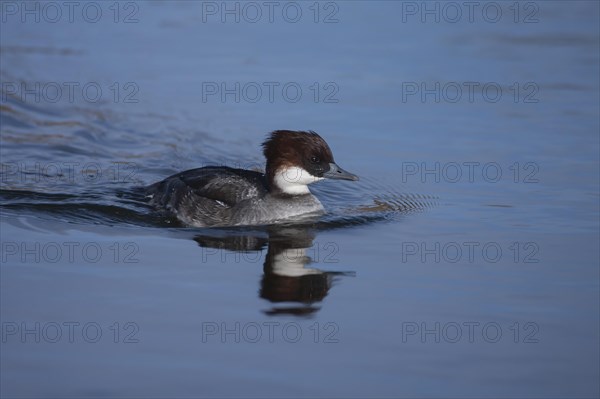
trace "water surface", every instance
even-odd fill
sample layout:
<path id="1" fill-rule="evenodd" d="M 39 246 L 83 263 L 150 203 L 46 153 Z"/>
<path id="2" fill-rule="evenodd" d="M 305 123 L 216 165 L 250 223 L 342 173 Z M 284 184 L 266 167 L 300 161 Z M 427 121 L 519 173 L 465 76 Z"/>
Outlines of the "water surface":
<path id="1" fill-rule="evenodd" d="M 3 5 L 0 44 L 2 86 L 0 200 L 2 254 L 0 304 L 2 327 L 0 392 L 7 397 L 597 397 L 599 368 L 599 13 L 597 1 L 502 3 L 498 21 L 477 9 L 471 22 L 466 9 L 456 23 L 442 3 L 426 3 L 441 14 L 422 17 L 421 2 L 320 2 L 316 18 L 314 3 L 297 3 L 303 16 L 294 24 L 276 12 L 271 23 L 266 8 L 257 23 L 248 9 L 221 19 L 220 2 L 120 2 L 118 16 L 109 3 L 96 3 L 103 13 L 95 24 L 75 12 L 73 22 L 39 8 L 39 21 Z M 329 142 L 338 163 L 361 178 L 359 182 L 321 182 L 312 188 L 329 212 L 322 219 L 300 224 L 223 229 L 190 229 L 146 206 L 135 190 L 184 169 L 217 164 L 261 170 L 260 142 L 274 129 L 316 130 Z"/>

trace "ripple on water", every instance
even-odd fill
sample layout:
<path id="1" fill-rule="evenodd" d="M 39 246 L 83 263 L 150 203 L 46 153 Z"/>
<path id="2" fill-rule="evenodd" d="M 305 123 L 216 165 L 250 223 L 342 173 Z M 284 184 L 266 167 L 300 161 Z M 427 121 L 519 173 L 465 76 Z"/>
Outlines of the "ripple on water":
<path id="1" fill-rule="evenodd" d="M 118 121 L 113 124 L 111 115 L 99 110 L 77 113 L 76 117 L 65 115 L 65 111 L 48 111 L 8 96 L 6 101 L 0 108 L 0 116 L 2 120 L 0 186 L 0 209 L 3 213 L 24 214 L 81 224 L 126 225 L 158 227 L 184 227 L 171 216 L 149 208 L 137 187 L 149 184 L 179 170 L 213 164 L 224 164 L 235 167 L 258 167 L 254 152 L 247 163 L 232 164 L 232 156 L 213 144 L 222 141 L 204 133 L 170 128 L 168 136 L 159 132 L 140 132 L 133 129 L 123 129 Z M 437 199 L 424 195 L 400 192 L 397 187 L 384 185 L 376 178 L 361 176 L 360 182 L 334 182 L 328 181 L 313 185 L 311 189 L 329 212 L 320 219 L 296 223 L 323 229 L 339 228 L 395 219 L 403 215 L 422 211 L 435 205 Z M 202 149 L 211 155 L 202 155 Z"/>
<path id="2" fill-rule="evenodd" d="M 34 216 L 52 217 L 58 220 L 81 224 L 134 225 L 149 227 L 185 227 L 172 216 L 153 209 L 147 204 L 139 189 L 131 189 L 107 190 L 99 187 L 99 189 L 75 194 L 65 192 L 61 193 L 49 193 L 10 189 L 0 189 L 0 208 L 2 212 L 18 215 L 28 214 Z M 436 198 L 414 194 L 395 194 L 389 190 L 362 196 L 362 201 L 344 198 L 343 193 L 323 195 L 319 196 L 329 213 L 316 220 L 312 219 L 296 222 L 291 222 L 286 225 L 308 225 L 319 230 L 354 226 L 395 219 L 411 213 L 424 211 L 436 204 Z"/>

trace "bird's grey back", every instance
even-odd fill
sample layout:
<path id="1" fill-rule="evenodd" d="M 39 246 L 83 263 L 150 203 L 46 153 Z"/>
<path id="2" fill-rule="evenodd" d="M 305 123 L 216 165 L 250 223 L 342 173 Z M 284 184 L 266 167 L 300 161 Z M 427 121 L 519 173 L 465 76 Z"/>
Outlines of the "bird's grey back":
<path id="1" fill-rule="evenodd" d="M 190 170 L 176 174 L 150 186 L 146 189 L 146 194 L 151 197 L 150 204 L 175 213 L 184 223 L 196 226 L 211 226 L 232 224 L 231 220 L 234 208 L 244 202 L 260 199 L 266 195 L 268 191 L 264 175 L 258 172 L 226 167 L 204 167 Z"/>

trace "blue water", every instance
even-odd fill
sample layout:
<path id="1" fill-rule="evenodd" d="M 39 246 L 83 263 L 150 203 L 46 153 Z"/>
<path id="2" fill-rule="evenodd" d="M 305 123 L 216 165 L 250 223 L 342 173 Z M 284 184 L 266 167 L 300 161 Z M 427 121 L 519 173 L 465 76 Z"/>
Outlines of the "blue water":
<path id="1" fill-rule="evenodd" d="M 599 285 L 600 187 L 599 7 L 596 1 L 483 2 L 470 13 L 464 3 L 420 2 L 281 2 L 271 11 L 262 3 L 158 2 L 80 3 L 71 14 L 61 2 L 2 2 L 0 10 L 1 143 L 0 198 L 1 233 L 0 316 L 2 325 L 0 392 L 3 397 L 598 397 L 600 368 Z M 330 213 L 310 224 L 215 230 L 186 228 L 140 203 L 132 192 L 178 171 L 211 164 L 262 169 L 261 144 L 269 130 L 316 130 L 328 141 L 339 164 L 362 178 L 359 182 L 322 182 L 311 188 Z"/>

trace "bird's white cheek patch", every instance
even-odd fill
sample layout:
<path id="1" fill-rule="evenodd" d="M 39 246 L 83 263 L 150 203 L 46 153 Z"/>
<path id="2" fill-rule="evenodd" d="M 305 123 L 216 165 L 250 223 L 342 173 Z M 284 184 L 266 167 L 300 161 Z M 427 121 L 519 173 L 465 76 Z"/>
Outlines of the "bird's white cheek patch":
<path id="1" fill-rule="evenodd" d="M 279 172 L 275 175 L 275 183 L 282 191 L 288 194 L 305 194 L 309 193 L 307 185 L 324 179 L 322 178 L 311 175 L 309 172 L 302 168 L 296 167 L 289 167 Z"/>

